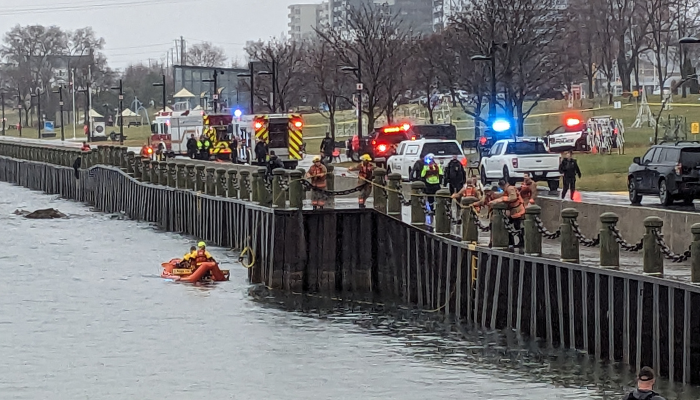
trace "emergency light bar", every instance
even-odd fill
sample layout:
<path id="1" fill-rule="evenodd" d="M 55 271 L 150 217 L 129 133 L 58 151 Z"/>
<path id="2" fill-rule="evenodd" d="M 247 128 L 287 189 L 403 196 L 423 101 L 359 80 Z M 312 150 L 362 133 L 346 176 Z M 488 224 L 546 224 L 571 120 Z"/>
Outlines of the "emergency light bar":
<path id="1" fill-rule="evenodd" d="M 580 120 L 577 118 L 567 118 L 565 122 L 567 127 L 573 127 L 581 124 L 581 120 Z"/>

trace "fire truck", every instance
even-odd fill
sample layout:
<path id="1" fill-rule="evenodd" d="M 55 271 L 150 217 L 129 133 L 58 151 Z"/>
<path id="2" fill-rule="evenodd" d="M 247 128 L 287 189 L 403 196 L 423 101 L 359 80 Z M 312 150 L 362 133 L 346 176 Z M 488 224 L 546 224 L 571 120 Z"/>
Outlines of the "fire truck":
<path id="1" fill-rule="evenodd" d="M 257 115 L 253 118 L 252 125 L 257 140 L 266 142 L 268 146 L 268 151 L 273 151 L 284 164 L 286 169 L 293 169 L 297 167 L 299 160 L 303 159 L 303 133 L 302 135 L 303 121 L 301 115 L 297 114 L 267 114 L 263 115 Z"/>
<path id="2" fill-rule="evenodd" d="M 151 146 L 156 147 L 160 142 L 164 143 L 167 152 L 169 156 L 188 154 L 187 153 L 186 143 L 192 134 L 198 140 L 204 129 L 203 122 L 203 112 L 198 110 L 187 110 L 164 112 L 162 111 L 157 114 L 155 119 L 151 124 L 151 133 L 150 142 Z M 177 110 L 177 103 L 175 107 Z"/>
<path id="3" fill-rule="evenodd" d="M 205 114 L 203 117 L 204 131 L 204 135 L 207 136 L 211 144 L 209 152 L 211 157 L 216 160 L 225 161 L 231 161 L 231 150 L 229 145 L 233 129 L 233 116 L 227 113 L 218 113 L 216 114 Z"/>

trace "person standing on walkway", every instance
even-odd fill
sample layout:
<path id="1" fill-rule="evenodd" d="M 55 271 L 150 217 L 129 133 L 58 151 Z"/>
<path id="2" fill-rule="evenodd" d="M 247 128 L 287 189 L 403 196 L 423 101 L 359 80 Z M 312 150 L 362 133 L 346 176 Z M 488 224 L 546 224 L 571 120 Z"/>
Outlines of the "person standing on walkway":
<path id="1" fill-rule="evenodd" d="M 231 160 L 233 164 L 237 164 L 238 162 L 239 149 L 238 148 L 238 139 L 236 135 L 232 135 L 231 140 L 229 145 L 231 152 Z"/>
<path id="2" fill-rule="evenodd" d="M 332 162 L 333 152 L 335 147 L 333 139 L 330 137 L 330 133 L 326 131 L 326 136 L 322 141 L 320 145 L 320 151 L 324 162 L 328 163 Z"/>
<path id="3" fill-rule="evenodd" d="M 522 221 L 525 215 L 525 205 L 519 191 L 505 180 L 501 179 L 498 184 L 504 195 L 500 199 L 494 200 L 490 203 L 497 203 L 501 202 L 506 204 L 506 213 L 505 217 L 507 222 L 512 225 L 512 227 L 516 232 L 520 232 L 520 239 L 517 245 L 515 243 L 515 237 L 517 234 L 509 230 L 509 246 L 516 247 L 525 247 L 522 238 Z"/>
<path id="4" fill-rule="evenodd" d="M 562 198 L 563 200 L 570 189 L 570 199 L 574 201 L 574 196 L 576 188 L 576 177 L 581 178 L 581 172 L 576 160 L 572 158 L 572 153 L 569 151 L 564 153 L 564 157 L 559 168 L 559 172 L 562 174 L 563 184 Z"/>
<path id="5" fill-rule="evenodd" d="M 440 183 L 444 174 L 443 167 L 436 162 L 434 158 L 434 154 L 430 153 L 424 157 L 424 165 L 420 176 L 425 180 L 426 187 L 424 192 L 428 195 L 427 199 L 430 205 L 432 211 L 435 200 L 434 195 L 441 188 Z"/>
<path id="6" fill-rule="evenodd" d="M 527 171 L 524 175 L 524 180 L 519 190 L 521 196 L 526 207 L 532 204 L 535 204 L 535 200 L 537 195 L 537 187 L 535 183 L 531 178 Z"/>
<path id="7" fill-rule="evenodd" d="M 321 157 L 316 155 L 313 159 L 313 163 L 306 175 L 313 187 L 311 192 L 312 198 L 312 205 L 314 210 L 321 209 L 325 206 L 325 193 L 322 191 L 326 189 L 327 181 L 326 183 L 327 169 L 321 162 Z M 319 190 L 313 190 L 315 189 L 321 189 Z"/>
<path id="8" fill-rule="evenodd" d="M 270 151 L 270 155 L 269 160 L 267 164 L 266 179 L 270 180 L 271 181 L 273 177 L 273 170 L 276 169 L 285 169 L 284 164 L 278 157 L 275 153 L 274 151 Z"/>
<path id="9" fill-rule="evenodd" d="M 637 389 L 636 389 L 624 397 L 623 400 L 666 400 L 666 399 L 652 390 L 655 384 L 655 373 L 653 369 L 645 366 L 640 371 L 637 378 Z"/>
<path id="10" fill-rule="evenodd" d="M 263 140 L 262 139 L 257 142 L 255 147 L 254 150 L 258 166 L 263 166 L 266 164 L 268 151 L 267 143 Z"/>
<path id="11" fill-rule="evenodd" d="M 186 144 L 187 152 L 187 156 L 191 159 L 195 159 L 196 157 L 198 147 L 197 142 L 197 141 L 194 134 L 191 134 L 190 138 L 188 139 Z"/>
<path id="12" fill-rule="evenodd" d="M 462 164 L 459 160 L 457 155 L 453 155 L 453 157 L 448 164 L 444 174 L 445 185 L 449 187 L 450 193 L 451 195 L 461 190 L 465 184 L 466 180 L 466 173 Z"/>
<path id="13" fill-rule="evenodd" d="M 365 208 L 366 199 L 370 196 L 372 189 L 372 182 L 374 168 L 371 162 L 371 157 L 367 154 L 361 155 L 361 162 L 357 165 L 353 167 L 349 167 L 347 171 L 358 171 L 359 180 L 359 185 L 365 185 L 359 194 L 358 201 L 360 208 Z"/>

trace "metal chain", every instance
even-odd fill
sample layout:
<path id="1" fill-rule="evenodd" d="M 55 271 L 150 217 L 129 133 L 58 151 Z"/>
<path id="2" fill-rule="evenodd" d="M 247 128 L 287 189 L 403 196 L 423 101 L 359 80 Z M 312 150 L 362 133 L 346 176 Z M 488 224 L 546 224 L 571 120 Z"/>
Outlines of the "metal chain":
<path id="1" fill-rule="evenodd" d="M 267 192 L 272 193 L 272 186 L 270 180 L 269 180 L 264 177 L 262 179 L 264 186 L 267 191 Z"/>
<path id="2" fill-rule="evenodd" d="M 514 224 L 509 222 L 509 218 L 506 215 L 504 211 L 500 211 L 503 217 L 504 224 L 506 229 L 511 235 L 516 236 L 518 236 L 522 241 L 522 230 L 515 228 Z"/>
<path id="3" fill-rule="evenodd" d="M 581 233 L 580 228 L 576 220 L 571 220 L 571 224 L 573 231 L 576 238 L 583 246 L 588 247 L 594 247 L 600 244 L 600 235 L 598 235 L 593 239 L 588 239 Z"/>
<path id="4" fill-rule="evenodd" d="M 289 191 L 289 186 L 290 184 L 288 179 L 284 178 L 280 178 L 279 181 L 279 186 L 281 189 L 281 190 L 286 192 Z"/>
<path id="5" fill-rule="evenodd" d="M 426 197 L 421 197 L 420 196 L 419 201 L 424 211 L 427 216 L 433 216 L 435 215 L 435 211 L 431 209 L 430 210 L 429 203 Z"/>
<path id="6" fill-rule="evenodd" d="M 560 237 L 561 235 L 561 228 L 557 229 L 557 231 L 553 232 L 548 231 L 544 225 L 540 217 L 536 215 L 535 220 L 534 218 L 538 230 L 542 235 L 544 238 L 549 239 L 556 239 Z"/>
<path id="7" fill-rule="evenodd" d="M 407 200 L 404 195 L 401 183 L 399 183 L 396 189 L 398 194 L 399 200 L 403 207 L 404 206 L 410 206 L 411 204 L 411 200 L 410 198 Z"/>
<path id="8" fill-rule="evenodd" d="M 197 176 L 196 172 L 192 171 L 190 172 L 188 172 L 189 177 L 192 182 L 196 182 L 197 180 Z"/>
<path id="9" fill-rule="evenodd" d="M 461 217 L 457 218 L 453 216 L 452 207 L 452 200 L 451 198 L 449 199 L 444 199 L 445 203 L 445 207 L 448 219 L 452 225 L 461 225 L 462 223 Z"/>
<path id="10" fill-rule="evenodd" d="M 471 208 L 470 211 L 472 215 L 472 219 L 477 228 L 483 232 L 489 232 L 491 231 L 491 227 L 492 226 L 483 224 L 479 218 L 474 208 Z"/>
<path id="11" fill-rule="evenodd" d="M 630 244 L 625 241 L 622 237 L 620 232 L 616 225 L 610 225 L 610 229 L 616 242 L 618 243 L 623 250 L 631 252 L 636 252 L 640 251 L 643 247 L 643 239 L 636 244 Z"/>
<path id="12" fill-rule="evenodd" d="M 248 193 L 252 193 L 252 189 L 249 178 L 248 180 L 247 178 L 246 180 L 244 180 L 245 185 L 247 190 L 248 190 Z"/>
<path id="13" fill-rule="evenodd" d="M 303 179 L 300 181 L 306 190 L 311 190 L 322 193 L 328 196 L 342 196 L 351 194 L 356 193 L 364 189 L 369 183 L 364 183 L 359 186 L 354 188 L 341 191 L 331 191 L 315 187 L 307 180 Z"/>
<path id="14" fill-rule="evenodd" d="M 656 244 L 659 246 L 662 252 L 666 258 L 674 262 L 678 263 L 687 261 L 691 256 L 691 252 L 689 249 L 682 254 L 675 254 L 669 247 L 665 242 L 663 233 L 657 229 L 652 229 L 652 233 L 654 236 Z"/>

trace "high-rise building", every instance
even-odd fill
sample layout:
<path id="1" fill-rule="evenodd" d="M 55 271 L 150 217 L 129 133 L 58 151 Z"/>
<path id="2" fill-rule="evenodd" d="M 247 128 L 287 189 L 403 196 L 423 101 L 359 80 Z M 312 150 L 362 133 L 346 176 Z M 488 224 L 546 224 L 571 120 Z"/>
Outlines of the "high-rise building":
<path id="1" fill-rule="evenodd" d="M 368 3 L 373 3 L 377 6 L 381 6 L 385 7 L 386 11 L 397 15 L 402 22 L 412 28 L 415 33 L 420 33 L 427 34 L 433 32 L 433 2 L 436 0 L 329 0 L 329 25 L 334 29 L 345 29 L 348 14 L 347 10 L 352 7 L 356 8 Z"/>
<path id="2" fill-rule="evenodd" d="M 318 27 L 318 17 L 320 5 L 316 4 L 295 4 L 289 6 L 289 21 L 288 25 L 289 29 L 289 37 L 293 40 L 301 40 L 310 36 L 315 33 L 314 29 Z"/>

